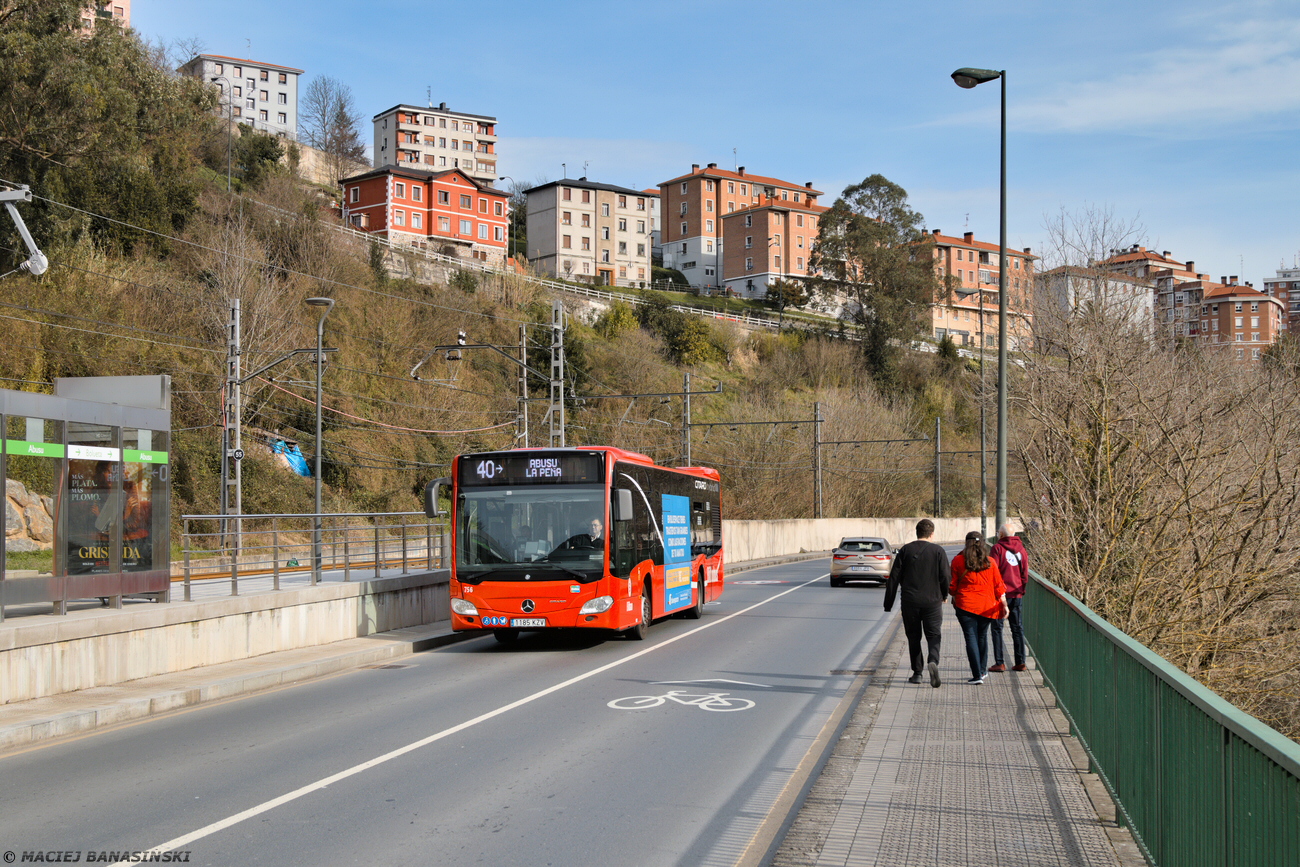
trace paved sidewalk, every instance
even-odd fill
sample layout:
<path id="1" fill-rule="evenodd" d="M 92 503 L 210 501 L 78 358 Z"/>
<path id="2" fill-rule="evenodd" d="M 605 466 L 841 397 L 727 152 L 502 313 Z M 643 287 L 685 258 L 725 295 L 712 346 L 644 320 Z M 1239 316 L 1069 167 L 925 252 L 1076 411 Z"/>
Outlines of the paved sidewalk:
<path id="1" fill-rule="evenodd" d="M 983 865 L 1142 867 L 1145 863 L 1127 830 L 1116 827 L 1113 806 L 1099 780 L 1088 772 L 1086 757 L 1035 669 L 989 674 L 985 685 L 966 685 L 970 674 L 960 629 L 950 607 L 945 610 L 941 661 L 942 688 L 907 683 L 910 672 L 906 640 L 900 628 L 882 655 L 877 673 L 773 861 L 774 867 L 864 865 L 933 867 Z"/>

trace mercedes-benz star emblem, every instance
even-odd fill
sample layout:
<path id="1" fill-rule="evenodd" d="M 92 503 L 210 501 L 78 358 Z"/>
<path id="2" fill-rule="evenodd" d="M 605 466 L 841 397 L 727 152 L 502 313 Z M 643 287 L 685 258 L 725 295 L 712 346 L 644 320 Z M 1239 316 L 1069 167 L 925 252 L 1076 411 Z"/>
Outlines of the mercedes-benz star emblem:
<path id="1" fill-rule="evenodd" d="M 535 604 L 533 600 L 524 600 L 521 607 L 523 612 L 527 613 L 531 613 L 535 608 Z"/>

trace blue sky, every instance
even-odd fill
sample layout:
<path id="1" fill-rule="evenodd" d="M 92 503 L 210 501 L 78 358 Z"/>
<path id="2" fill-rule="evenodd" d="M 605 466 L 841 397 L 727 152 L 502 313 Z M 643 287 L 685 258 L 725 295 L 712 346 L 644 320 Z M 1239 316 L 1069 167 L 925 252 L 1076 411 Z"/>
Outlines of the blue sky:
<path id="1" fill-rule="evenodd" d="M 1148 246 L 1190 260 L 1214 279 L 1232 273 L 1257 285 L 1300 254 L 1300 2 L 1023 2 L 937 3 L 702 0 L 626 3 L 615 0 L 473 0 L 469 2 L 300 0 L 134 0 L 131 23 L 150 42 L 199 39 L 203 50 L 303 68 L 303 84 L 321 73 L 347 83 L 366 119 L 391 105 L 448 102 L 449 108 L 498 117 L 500 172 L 525 182 L 580 176 L 631 187 L 646 188 L 708 162 L 813 185 L 833 198 L 846 186 L 877 172 L 904 187 L 929 227 L 997 242 L 999 83 L 963 91 L 948 76 L 960 66 L 1008 70 L 1008 244 L 1043 250 L 1047 215 L 1093 207 L 1142 224 Z"/>

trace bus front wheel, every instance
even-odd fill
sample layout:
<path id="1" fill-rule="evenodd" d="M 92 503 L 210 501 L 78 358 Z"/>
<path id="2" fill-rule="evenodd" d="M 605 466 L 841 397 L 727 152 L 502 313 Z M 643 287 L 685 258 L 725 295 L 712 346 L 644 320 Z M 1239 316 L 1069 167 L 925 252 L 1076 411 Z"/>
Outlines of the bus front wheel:
<path id="1" fill-rule="evenodd" d="M 519 634 L 519 629 L 497 629 L 493 631 L 495 640 L 502 644 L 512 644 L 517 641 Z"/>
<path id="2" fill-rule="evenodd" d="M 652 618 L 651 600 L 649 586 L 644 585 L 641 599 L 641 614 L 639 622 L 624 633 L 628 639 L 637 641 L 642 640 L 646 637 Z"/>

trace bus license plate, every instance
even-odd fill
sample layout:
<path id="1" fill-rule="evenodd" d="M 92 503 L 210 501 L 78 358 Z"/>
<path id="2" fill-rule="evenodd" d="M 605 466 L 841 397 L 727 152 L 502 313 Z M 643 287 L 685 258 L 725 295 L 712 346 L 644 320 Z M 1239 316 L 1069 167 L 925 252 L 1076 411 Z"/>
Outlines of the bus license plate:
<path id="1" fill-rule="evenodd" d="M 543 618 L 516 618 L 511 621 L 511 626 L 515 628 L 533 628 L 546 626 L 546 620 Z"/>

